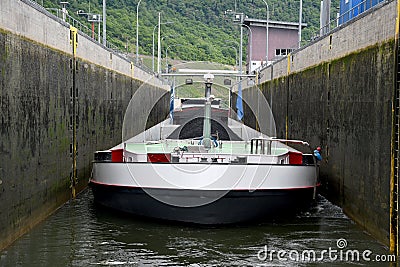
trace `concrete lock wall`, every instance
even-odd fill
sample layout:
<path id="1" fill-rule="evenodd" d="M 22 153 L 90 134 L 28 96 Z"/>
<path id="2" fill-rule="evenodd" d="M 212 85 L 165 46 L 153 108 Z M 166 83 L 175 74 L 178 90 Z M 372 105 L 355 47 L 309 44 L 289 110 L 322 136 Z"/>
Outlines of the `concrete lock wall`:
<path id="1" fill-rule="evenodd" d="M 272 106 L 277 128 L 277 136 L 308 141 L 313 147 L 322 146 L 324 159 L 321 164 L 320 173 L 322 181 L 321 190 L 328 198 L 342 207 L 345 213 L 385 244 L 389 244 L 391 157 L 392 108 L 394 94 L 395 62 L 395 23 L 397 15 L 396 1 L 392 1 L 363 14 L 355 20 L 337 29 L 329 36 L 322 38 L 264 70 L 260 75 L 263 82 L 259 88 Z M 245 123 L 255 128 L 256 114 L 249 114 L 249 105 L 253 105 L 257 102 L 254 88 L 249 88 L 243 91 L 243 99 L 249 104 L 245 104 Z"/>
<path id="2" fill-rule="evenodd" d="M 150 75 L 136 67 L 132 78 L 131 62 L 94 42 L 82 34 L 78 38 L 76 65 L 72 54 L 69 26 L 25 1 L 0 0 L 0 9 L 0 149 L 0 249 L 5 247 L 51 213 L 71 197 L 70 178 L 72 170 L 73 138 L 74 130 L 76 135 L 78 191 L 86 186 L 90 175 L 94 151 L 108 148 L 121 142 L 124 113 L 131 97 L 145 80 L 149 79 Z M 146 126 L 150 127 L 168 116 L 169 93 L 158 80 L 152 79 L 152 84 L 143 91 L 143 105 L 151 107 L 159 97 Z M 138 114 L 137 134 L 143 130 L 144 118 Z"/>

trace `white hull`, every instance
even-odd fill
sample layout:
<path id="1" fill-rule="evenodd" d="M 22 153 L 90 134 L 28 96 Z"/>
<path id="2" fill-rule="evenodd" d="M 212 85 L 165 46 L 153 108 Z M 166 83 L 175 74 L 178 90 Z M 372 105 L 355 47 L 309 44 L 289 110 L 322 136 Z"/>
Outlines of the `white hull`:
<path id="1" fill-rule="evenodd" d="M 244 165 L 236 164 L 212 164 L 192 163 L 188 164 L 160 163 L 144 163 L 140 162 L 132 163 L 117 163 L 95 162 L 93 170 L 93 181 L 100 183 L 119 186 L 134 187 L 176 189 L 205 190 L 248 190 L 252 191 L 261 189 L 296 189 L 313 187 L 317 184 L 316 177 L 316 170 L 314 166 L 309 166 L 266 164 L 259 165 L 255 164 Z"/>

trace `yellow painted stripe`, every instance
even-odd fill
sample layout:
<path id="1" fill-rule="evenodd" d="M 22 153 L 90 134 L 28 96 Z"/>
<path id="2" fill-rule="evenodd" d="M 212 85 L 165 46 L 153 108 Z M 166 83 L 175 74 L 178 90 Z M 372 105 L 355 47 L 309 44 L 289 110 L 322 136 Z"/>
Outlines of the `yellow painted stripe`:
<path id="1" fill-rule="evenodd" d="M 396 38 L 398 38 L 400 25 L 399 21 L 400 17 L 400 0 L 398 0 L 397 3 L 397 11 L 396 26 L 395 32 L 396 36 Z"/>
<path id="2" fill-rule="evenodd" d="M 70 25 L 70 44 L 72 45 L 73 51 L 73 56 L 76 56 L 76 52 L 78 43 L 77 37 L 78 33 L 78 29 Z"/>

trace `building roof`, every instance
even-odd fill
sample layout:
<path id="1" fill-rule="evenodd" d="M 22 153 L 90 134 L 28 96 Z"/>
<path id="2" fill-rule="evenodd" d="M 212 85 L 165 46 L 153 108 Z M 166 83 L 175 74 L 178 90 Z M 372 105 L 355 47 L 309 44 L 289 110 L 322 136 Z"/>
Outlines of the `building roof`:
<path id="1" fill-rule="evenodd" d="M 289 22 L 277 21 L 269 20 L 269 28 L 285 29 L 298 30 L 299 24 L 298 22 Z M 261 19 L 259 19 L 245 18 L 243 23 L 246 25 L 250 26 L 261 27 L 266 27 L 267 23 L 267 20 Z M 302 28 L 304 28 L 308 25 L 306 23 L 302 23 Z"/>

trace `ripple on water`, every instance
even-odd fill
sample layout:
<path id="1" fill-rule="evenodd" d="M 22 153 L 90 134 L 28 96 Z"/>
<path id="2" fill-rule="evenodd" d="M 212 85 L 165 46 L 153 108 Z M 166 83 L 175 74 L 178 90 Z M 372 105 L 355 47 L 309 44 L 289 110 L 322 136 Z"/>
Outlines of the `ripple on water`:
<path id="1" fill-rule="evenodd" d="M 314 206 L 292 218 L 242 225 L 218 227 L 205 227 L 167 223 L 145 220 L 103 209 L 94 205 L 91 190 L 86 190 L 75 200 L 67 203 L 53 215 L 0 254 L 0 266 L 53 266 L 53 262 L 60 266 L 202 266 L 307 266 L 311 263 L 301 263 L 290 261 L 283 263 L 276 260 L 270 261 L 261 261 L 256 254 L 266 246 L 271 249 L 280 250 L 303 250 L 312 249 L 319 250 L 335 247 L 337 239 L 346 238 L 349 248 L 370 249 L 377 253 L 388 254 L 387 249 L 375 241 L 344 215 L 341 209 L 319 195 Z M 341 262 L 324 261 L 328 266 L 345 266 Z"/>

